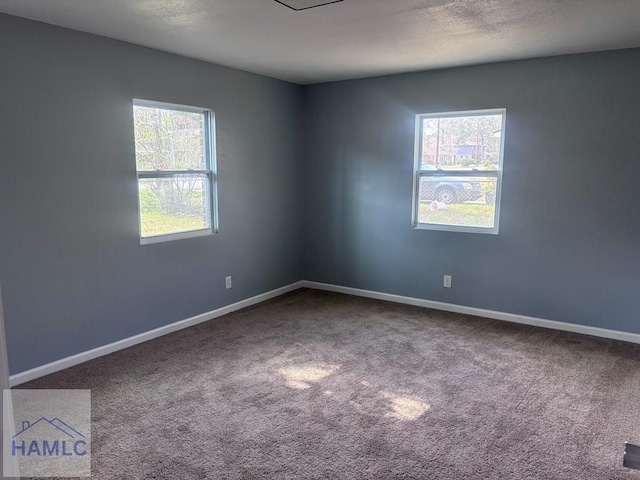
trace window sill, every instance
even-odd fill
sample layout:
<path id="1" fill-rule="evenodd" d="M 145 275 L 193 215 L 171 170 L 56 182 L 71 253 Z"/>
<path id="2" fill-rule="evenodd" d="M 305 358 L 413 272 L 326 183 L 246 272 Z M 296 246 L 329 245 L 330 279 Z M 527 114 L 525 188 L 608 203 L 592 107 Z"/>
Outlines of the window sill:
<path id="1" fill-rule="evenodd" d="M 146 245 L 166 242 L 185 239 L 190 238 L 206 236 L 215 234 L 211 228 L 206 229 L 196 230 L 177 233 L 162 235 L 155 236 L 151 237 L 140 237 L 140 245 Z"/>
<path id="2" fill-rule="evenodd" d="M 418 230 L 428 230 L 443 231 L 465 233 L 470 233 L 489 234 L 498 235 L 498 226 L 491 228 L 453 225 L 437 224 L 433 224 L 419 223 L 415 225 L 414 224 L 413 229 Z"/>

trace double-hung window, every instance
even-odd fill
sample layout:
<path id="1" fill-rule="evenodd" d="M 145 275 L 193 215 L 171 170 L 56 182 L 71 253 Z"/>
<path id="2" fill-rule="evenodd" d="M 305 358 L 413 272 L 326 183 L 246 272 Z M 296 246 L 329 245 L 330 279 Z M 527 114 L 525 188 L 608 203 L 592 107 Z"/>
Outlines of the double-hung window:
<path id="1" fill-rule="evenodd" d="M 140 234 L 141 243 L 146 244 L 210 234 L 216 232 L 215 183 L 215 158 L 213 112 L 208 109 L 139 100 L 134 100 L 133 108 L 136 158 L 139 198 Z"/>
<path id="2" fill-rule="evenodd" d="M 425 229 L 498 234 L 506 110 L 502 109 L 487 110 L 416 115 L 416 137 L 413 204 L 413 228 Z"/>

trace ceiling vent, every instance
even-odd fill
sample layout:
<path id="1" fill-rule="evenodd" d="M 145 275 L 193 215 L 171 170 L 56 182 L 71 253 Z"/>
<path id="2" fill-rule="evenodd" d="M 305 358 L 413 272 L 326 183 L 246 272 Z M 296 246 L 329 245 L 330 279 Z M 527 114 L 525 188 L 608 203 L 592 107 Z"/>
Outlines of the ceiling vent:
<path id="1" fill-rule="evenodd" d="M 276 2 L 286 6 L 296 11 L 300 11 L 331 4 L 336 3 L 342 2 L 344 0 L 275 0 Z"/>

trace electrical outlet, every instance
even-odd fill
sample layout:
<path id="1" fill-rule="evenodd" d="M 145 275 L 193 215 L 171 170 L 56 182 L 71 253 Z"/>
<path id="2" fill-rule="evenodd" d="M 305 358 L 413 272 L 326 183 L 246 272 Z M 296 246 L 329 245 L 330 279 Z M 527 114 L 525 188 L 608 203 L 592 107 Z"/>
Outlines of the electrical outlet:
<path id="1" fill-rule="evenodd" d="M 227 276 L 225 279 L 226 290 L 227 289 L 231 289 L 232 287 L 232 278 L 231 276 Z"/>
<path id="2" fill-rule="evenodd" d="M 450 275 L 444 275 L 443 287 L 446 288 L 452 288 L 452 276 Z"/>

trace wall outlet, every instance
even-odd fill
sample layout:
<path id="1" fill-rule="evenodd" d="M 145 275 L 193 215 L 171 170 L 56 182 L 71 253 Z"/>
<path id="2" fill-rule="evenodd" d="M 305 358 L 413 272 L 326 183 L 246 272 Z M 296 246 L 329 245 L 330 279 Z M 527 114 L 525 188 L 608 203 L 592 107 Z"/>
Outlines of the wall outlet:
<path id="1" fill-rule="evenodd" d="M 227 289 L 231 289 L 232 287 L 232 278 L 231 276 L 227 276 L 225 279 L 226 290 Z"/>
<path id="2" fill-rule="evenodd" d="M 446 288 L 452 288 L 452 276 L 450 275 L 444 275 L 443 287 Z"/>

